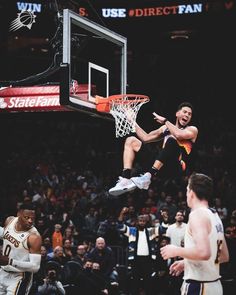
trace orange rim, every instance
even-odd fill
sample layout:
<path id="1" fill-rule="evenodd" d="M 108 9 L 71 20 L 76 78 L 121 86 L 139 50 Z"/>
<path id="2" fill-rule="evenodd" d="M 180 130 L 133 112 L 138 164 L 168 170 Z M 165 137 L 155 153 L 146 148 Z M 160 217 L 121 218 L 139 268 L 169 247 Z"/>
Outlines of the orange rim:
<path id="1" fill-rule="evenodd" d="M 105 98 L 101 96 L 96 96 L 95 99 L 96 107 L 97 111 L 102 112 L 109 112 L 110 110 L 110 105 L 113 104 L 128 104 L 132 102 L 139 102 L 139 103 L 143 102 L 147 102 L 149 101 L 149 97 L 145 95 L 137 94 L 115 94 L 117 95 L 112 95 L 106 98 Z M 126 98 L 125 100 L 123 99 Z"/>
<path id="2" fill-rule="evenodd" d="M 113 95 L 108 97 L 110 103 L 120 104 L 119 103 L 125 104 L 131 102 L 129 101 L 136 102 L 140 102 L 149 101 L 149 97 L 145 95 L 135 94 L 116 94 L 118 95 Z M 123 99 L 126 98 L 126 100 Z"/>
<path id="3" fill-rule="evenodd" d="M 120 101 L 129 103 L 129 99 L 133 101 L 140 101 L 138 102 L 145 101 L 149 101 L 149 97 L 145 95 L 137 94 L 118 94 L 116 95 L 112 95 L 106 98 L 101 96 L 96 96 L 95 98 L 96 100 L 96 104 L 105 103 L 115 102 L 119 103 L 122 102 Z M 124 97 L 128 98 L 128 100 L 123 100 Z"/>

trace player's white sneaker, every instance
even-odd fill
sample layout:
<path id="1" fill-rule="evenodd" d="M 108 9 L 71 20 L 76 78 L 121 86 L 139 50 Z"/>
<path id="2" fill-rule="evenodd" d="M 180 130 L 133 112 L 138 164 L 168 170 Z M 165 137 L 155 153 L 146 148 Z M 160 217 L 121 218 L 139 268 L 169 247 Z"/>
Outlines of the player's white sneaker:
<path id="1" fill-rule="evenodd" d="M 109 191 L 110 194 L 114 196 L 118 196 L 127 192 L 134 190 L 136 187 L 136 186 L 132 180 L 131 182 L 131 179 L 124 178 L 120 176 L 119 177 L 119 178 L 116 185 L 112 188 Z"/>
<path id="2" fill-rule="evenodd" d="M 151 182 L 151 173 L 147 172 L 145 174 L 141 175 L 138 177 L 132 177 L 131 179 L 136 186 L 140 189 L 143 189 L 148 190 L 149 186 Z"/>

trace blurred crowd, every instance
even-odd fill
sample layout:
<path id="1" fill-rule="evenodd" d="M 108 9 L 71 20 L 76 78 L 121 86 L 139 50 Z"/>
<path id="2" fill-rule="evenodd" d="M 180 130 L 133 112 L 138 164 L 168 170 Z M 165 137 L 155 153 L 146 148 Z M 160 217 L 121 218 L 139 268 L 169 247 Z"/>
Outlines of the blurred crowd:
<path id="1" fill-rule="evenodd" d="M 114 139 L 114 126 L 107 122 L 95 122 L 87 117 L 77 118 L 78 114 L 66 114 L 41 115 L 33 114 L 22 116 L 4 116 L 4 127 L 1 151 L 1 183 L 0 191 L 2 203 L 1 209 L 1 226 L 7 216 L 16 214 L 16 209 L 23 203 L 33 203 L 36 210 L 36 227 L 42 236 L 43 244 L 41 249 L 42 259 L 40 271 L 35 275 L 32 294 L 128 294 L 133 294 L 129 286 L 132 279 L 132 271 L 128 257 L 128 239 L 119 231 L 118 218 L 122 208 L 128 208 L 122 223 L 135 228 L 139 216 L 145 216 L 147 227 L 159 226 L 159 235 L 156 239 L 156 258 L 151 276 L 154 294 L 179 294 L 179 281 L 173 282 L 168 273 L 169 261 L 163 261 L 159 254 L 160 246 L 174 241 L 183 246 L 183 235 L 182 230 L 178 237 L 171 237 L 176 231 L 172 226 L 179 225 L 184 226 L 188 220 L 189 210 L 186 203 L 185 191 L 188 175 L 193 171 L 206 173 L 213 178 L 215 191 L 211 206 L 217 210 L 225 227 L 225 234 L 230 253 L 230 262 L 222 265 L 221 271 L 225 290 L 235 284 L 236 274 L 236 218 L 235 139 L 236 134 L 232 126 L 219 118 L 200 123 L 200 135 L 194 153 L 194 157 L 180 183 L 164 182 L 157 177 L 147 191 L 137 189 L 116 198 L 109 196 L 108 189 L 114 185 L 122 164 L 122 139 Z M 135 169 L 139 174 L 141 165 L 137 161 Z M 50 292 L 45 287 L 46 282 L 50 283 L 52 288 Z M 159 149 L 158 142 L 149 148 Z M 145 294 L 140 284 L 140 294 Z M 52 289 L 56 281 L 58 286 Z"/>

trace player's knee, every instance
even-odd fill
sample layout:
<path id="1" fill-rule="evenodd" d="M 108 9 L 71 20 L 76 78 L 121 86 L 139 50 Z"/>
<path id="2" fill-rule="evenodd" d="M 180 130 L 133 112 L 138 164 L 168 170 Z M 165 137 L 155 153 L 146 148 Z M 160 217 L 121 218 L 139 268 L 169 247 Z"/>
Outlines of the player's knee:
<path id="1" fill-rule="evenodd" d="M 140 150 L 142 143 L 139 139 L 134 136 L 130 136 L 132 137 L 127 138 L 126 143 L 127 145 L 125 146 L 131 149 L 136 152 L 138 152 Z"/>
<path id="2" fill-rule="evenodd" d="M 140 141 L 134 136 L 129 136 L 131 137 L 127 137 L 125 141 L 125 146 L 129 147 L 133 147 Z"/>

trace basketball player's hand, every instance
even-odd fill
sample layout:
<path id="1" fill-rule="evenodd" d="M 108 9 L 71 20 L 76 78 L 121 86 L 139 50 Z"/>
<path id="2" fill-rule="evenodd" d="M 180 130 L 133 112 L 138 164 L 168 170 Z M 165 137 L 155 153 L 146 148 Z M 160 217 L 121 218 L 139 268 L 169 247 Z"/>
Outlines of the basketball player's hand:
<path id="1" fill-rule="evenodd" d="M 170 266 L 169 271 L 170 275 L 175 276 L 179 276 L 184 270 L 184 260 L 179 260 L 177 261 L 176 261 Z"/>
<path id="2" fill-rule="evenodd" d="M 173 258 L 178 256 L 177 251 L 177 250 L 179 247 L 172 245 L 167 245 L 163 247 L 160 250 L 160 252 L 164 260 L 166 260 L 170 258 Z"/>
<path id="3" fill-rule="evenodd" d="M 164 121 L 167 119 L 165 117 L 161 116 L 154 112 L 152 113 L 154 116 L 154 120 L 157 120 L 155 121 L 161 124 L 164 124 Z"/>
<path id="4" fill-rule="evenodd" d="M 0 254 L 0 265 L 4 266 L 9 264 L 9 258 L 10 257 L 6 256 Z"/>

